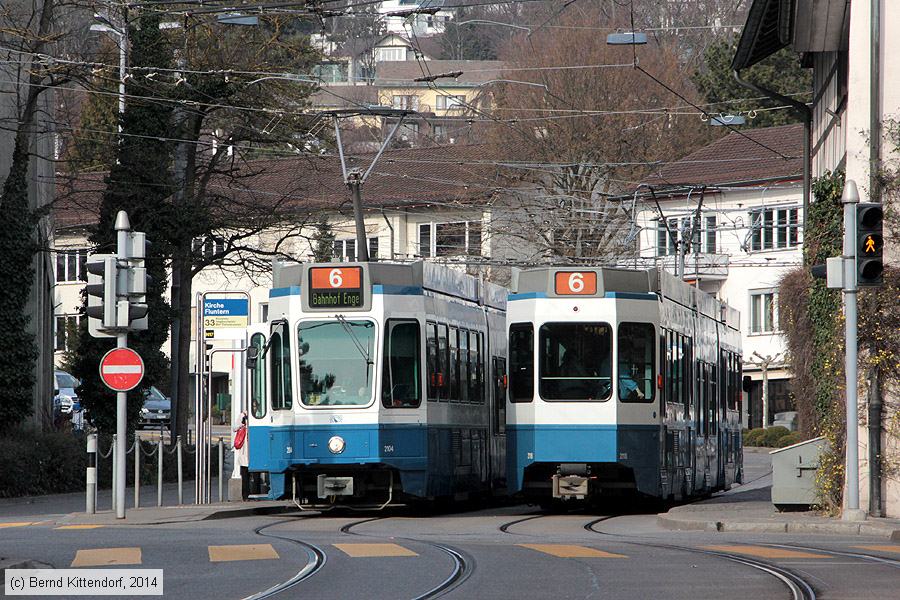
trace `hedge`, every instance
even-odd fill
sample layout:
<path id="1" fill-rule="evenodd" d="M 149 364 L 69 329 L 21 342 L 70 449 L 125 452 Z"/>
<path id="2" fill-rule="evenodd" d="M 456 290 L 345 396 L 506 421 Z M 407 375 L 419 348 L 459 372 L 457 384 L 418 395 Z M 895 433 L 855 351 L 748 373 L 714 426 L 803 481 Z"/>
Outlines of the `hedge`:
<path id="1" fill-rule="evenodd" d="M 50 432 L 39 432 L 32 430 L 12 430 L 6 432 L 4 455 L 4 466 L 0 471 L 0 498 L 41 495 L 84 491 L 87 460 L 85 435 L 68 431 Z M 141 469 L 141 484 L 155 484 L 157 473 L 157 457 L 146 455 L 157 447 L 155 442 L 144 441 Z M 177 461 L 172 447 L 164 445 L 163 478 L 165 482 L 177 482 Z M 102 489 L 110 489 L 112 476 L 112 460 L 108 457 L 99 459 L 98 485 Z M 183 451 L 183 481 L 194 480 L 194 463 L 193 446 L 184 446 Z M 127 486 L 133 485 L 134 461 L 133 452 L 127 456 L 126 471 Z M 110 450 L 111 436 L 101 436 L 99 443 L 100 450 L 105 453 Z M 213 448 L 212 477 L 218 476 L 218 465 Z"/>

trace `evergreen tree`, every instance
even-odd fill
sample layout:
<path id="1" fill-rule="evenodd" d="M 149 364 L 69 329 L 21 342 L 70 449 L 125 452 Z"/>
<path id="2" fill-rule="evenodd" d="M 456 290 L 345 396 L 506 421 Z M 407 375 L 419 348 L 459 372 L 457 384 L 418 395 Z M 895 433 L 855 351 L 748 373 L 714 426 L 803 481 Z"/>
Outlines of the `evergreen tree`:
<path id="1" fill-rule="evenodd" d="M 28 154 L 24 135 L 19 137 L 13 151 L 12 165 L 4 183 L 0 205 L 0 278 L 4 282 L 0 289 L 0 329 L 3 333 L 3 350 L 0 362 L 0 428 L 17 425 L 32 413 L 32 388 L 35 382 L 34 366 L 38 356 L 33 336 L 28 329 L 30 318 L 26 311 L 29 292 L 34 283 L 34 257 L 39 248 L 35 238 L 36 215 L 28 206 Z"/>
<path id="2" fill-rule="evenodd" d="M 111 169 L 106 181 L 107 187 L 101 204 L 99 224 L 91 239 L 97 253 L 116 253 L 115 217 L 120 210 L 127 210 L 132 230 L 145 232 L 149 241 L 146 264 L 149 279 L 147 293 L 149 325 L 147 330 L 129 334 L 129 346 L 141 354 L 145 367 L 145 375 L 140 387 L 129 393 L 128 412 L 128 430 L 136 423 L 145 390 L 151 385 L 168 389 L 168 360 L 161 349 L 167 338 L 171 311 L 163 296 L 167 286 L 165 228 L 171 220 L 171 204 L 166 201 L 172 191 L 170 176 L 171 144 L 163 139 L 168 133 L 172 110 L 170 104 L 140 99 L 163 95 L 156 83 L 143 71 L 128 79 L 126 108 L 122 121 L 122 136 L 118 148 L 118 161 Z M 72 372 L 83 381 L 77 392 L 95 425 L 102 431 L 110 432 L 115 430 L 115 394 L 106 388 L 97 375 L 99 362 L 105 352 L 116 345 L 113 338 L 94 338 L 87 334 L 84 318 Z M 160 15 L 146 10 L 131 29 L 131 64 L 170 68 L 173 54 L 172 48 L 159 28 Z"/>
<path id="3" fill-rule="evenodd" d="M 737 38 L 723 37 L 710 45 L 704 53 L 703 66 L 696 71 L 691 79 L 707 103 L 718 104 L 708 108 L 710 113 L 738 114 L 773 105 L 773 101 L 767 99 L 732 102 L 733 100 L 754 97 L 755 93 L 742 86 L 733 78 L 731 63 L 736 51 Z M 811 73 L 801 68 L 796 54 L 787 47 L 741 73 L 743 79 L 803 102 L 811 101 L 812 78 Z M 755 118 L 746 120 L 749 127 L 764 127 L 801 122 L 801 118 L 795 110 L 785 110 L 757 112 Z"/>
<path id="4" fill-rule="evenodd" d="M 329 224 L 323 219 L 316 224 L 316 230 L 311 239 L 314 259 L 317 262 L 328 262 L 334 259 L 334 246 L 335 236 Z"/>

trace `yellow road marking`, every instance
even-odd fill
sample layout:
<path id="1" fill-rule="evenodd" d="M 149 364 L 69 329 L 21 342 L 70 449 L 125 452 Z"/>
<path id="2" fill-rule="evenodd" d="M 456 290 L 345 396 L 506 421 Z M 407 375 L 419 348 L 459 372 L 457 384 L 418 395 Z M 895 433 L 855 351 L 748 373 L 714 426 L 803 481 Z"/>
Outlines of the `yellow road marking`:
<path id="1" fill-rule="evenodd" d="M 518 544 L 521 546 L 558 557 L 565 558 L 628 558 L 627 556 L 603 551 L 593 548 L 575 545 L 555 544 Z"/>
<path id="2" fill-rule="evenodd" d="M 866 545 L 864 546 L 852 546 L 854 548 L 877 551 L 896 553 L 900 553 L 900 545 Z"/>
<path id="3" fill-rule="evenodd" d="M 729 546 L 724 545 L 722 546 L 703 546 L 707 549 L 724 552 L 741 554 L 763 558 L 777 559 L 786 558 L 812 558 L 816 559 L 831 558 L 831 556 L 822 554 L 814 554 L 814 553 L 777 548 L 758 546 L 736 545 Z"/>
<path id="4" fill-rule="evenodd" d="M 65 525 L 53 528 L 56 530 L 85 530 L 102 528 L 102 525 L 93 524 L 76 524 L 72 525 Z"/>
<path id="5" fill-rule="evenodd" d="M 137 565 L 142 564 L 142 559 L 141 548 L 137 547 L 129 548 L 106 548 L 78 550 L 70 567 L 84 567 L 114 565 Z"/>
<path id="6" fill-rule="evenodd" d="M 248 545 L 230 545 L 208 546 L 209 560 L 213 562 L 244 561 L 249 560 L 279 559 L 279 556 L 271 544 L 252 544 Z"/>
<path id="7" fill-rule="evenodd" d="M 349 556 L 354 557 L 384 557 L 407 556 L 418 556 L 418 554 L 406 548 L 394 543 L 343 543 L 333 545 Z"/>
<path id="8" fill-rule="evenodd" d="M 33 524 L 33 522 L 8 522 L 6 523 L 0 523 L 0 528 L 8 528 L 28 526 Z"/>

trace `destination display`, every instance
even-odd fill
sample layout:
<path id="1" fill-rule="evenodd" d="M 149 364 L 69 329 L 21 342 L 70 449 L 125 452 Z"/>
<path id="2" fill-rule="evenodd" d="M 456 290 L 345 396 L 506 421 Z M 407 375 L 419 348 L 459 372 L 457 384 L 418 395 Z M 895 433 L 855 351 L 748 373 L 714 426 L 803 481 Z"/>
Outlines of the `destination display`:
<path id="1" fill-rule="evenodd" d="M 555 293 L 559 295 L 595 295 L 597 292 L 597 274 L 594 272 L 557 272 L 555 275 Z"/>
<path id="2" fill-rule="evenodd" d="M 317 267 L 309 269 L 310 285 L 309 304 L 311 308 L 362 308 L 364 303 L 364 296 L 362 288 L 363 273 L 361 267 Z"/>

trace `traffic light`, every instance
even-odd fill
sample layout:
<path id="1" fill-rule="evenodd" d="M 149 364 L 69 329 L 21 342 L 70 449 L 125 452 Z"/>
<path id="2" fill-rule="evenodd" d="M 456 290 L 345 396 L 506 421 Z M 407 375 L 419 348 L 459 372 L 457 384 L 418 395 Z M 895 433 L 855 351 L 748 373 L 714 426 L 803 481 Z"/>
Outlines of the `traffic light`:
<path id="1" fill-rule="evenodd" d="M 146 330 L 148 326 L 146 297 L 148 276 L 146 272 L 145 261 L 147 240 L 144 232 L 130 232 L 128 236 L 126 264 L 123 274 L 125 278 L 124 285 L 124 299 L 119 301 L 123 305 L 120 314 L 119 325 L 132 331 Z"/>
<path id="2" fill-rule="evenodd" d="M 95 254 L 88 256 L 86 263 L 88 278 L 86 289 L 88 297 L 88 305 L 86 311 L 89 321 L 89 332 L 94 337 L 114 337 L 114 334 L 102 330 L 115 328 L 117 317 L 116 311 L 117 307 L 117 260 L 114 254 Z"/>
<path id="3" fill-rule="evenodd" d="M 856 250 L 857 270 L 857 285 L 861 287 L 866 286 L 880 286 L 883 282 L 883 211 L 881 203 L 860 203 L 857 207 L 857 246 Z"/>

